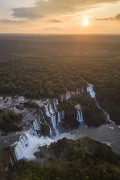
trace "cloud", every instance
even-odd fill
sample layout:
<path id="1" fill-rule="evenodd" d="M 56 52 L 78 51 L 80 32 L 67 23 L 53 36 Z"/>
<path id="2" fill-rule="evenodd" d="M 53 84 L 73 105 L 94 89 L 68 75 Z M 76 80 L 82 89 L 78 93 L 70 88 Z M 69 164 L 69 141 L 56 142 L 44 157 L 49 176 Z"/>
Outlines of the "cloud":
<path id="1" fill-rule="evenodd" d="M 48 19 L 47 22 L 56 23 L 61 23 L 62 21 L 58 19 L 52 18 L 54 19 Z"/>
<path id="2" fill-rule="evenodd" d="M 96 19 L 94 20 L 101 21 L 105 21 L 114 20 L 114 18 L 112 17 L 108 17 L 106 18 L 102 18 Z"/>
<path id="3" fill-rule="evenodd" d="M 114 3 L 118 1 L 119 0 L 83 0 L 85 1 L 81 0 L 39 0 L 34 4 L 36 5 L 32 7 L 22 8 L 16 8 L 12 9 L 13 13 L 12 16 L 16 18 L 22 18 L 31 19 L 43 17 L 50 15 L 57 14 L 64 14 L 72 12 L 81 11 L 85 8 L 88 8 L 89 10 L 90 5 L 92 5 L 100 3 L 107 3 L 112 2 Z"/>
<path id="4" fill-rule="evenodd" d="M 17 24 L 25 22 L 25 21 L 20 20 L 22 21 L 18 20 L 13 20 L 6 18 L 2 18 L 4 19 L 0 19 L 0 23 L 5 24 Z"/>
<path id="5" fill-rule="evenodd" d="M 120 14 L 117 14 L 115 17 L 116 20 L 120 20 Z"/>
<path id="6" fill-rule="evenodd" d="M 14 8 L 13 10 L 13 14 L 12 14 L 15 18 L 19 18 L 32 19 L 40 17 L 42 17 L 42 14 L 39 13 L 39 11 L 36 11 L 35 8 L 30 8 L 32 7 L 28 8 Z"/>
<path id="7" fill-rule="evenodd" d="M 104 21 L 115 20 L 119 20 L 120 22 L 120 14 L 118 14 L 114 17 L 110 17 L 104 18 L 95 19 L 98 21 Z"/>
<path id="8" fill-rule="evenodd" d="M 57 27 L 47 27 L 46 30 L 49 31 L 54 31 L 52 30 L 57 31 L 62 31 L 64 29 Z"/>

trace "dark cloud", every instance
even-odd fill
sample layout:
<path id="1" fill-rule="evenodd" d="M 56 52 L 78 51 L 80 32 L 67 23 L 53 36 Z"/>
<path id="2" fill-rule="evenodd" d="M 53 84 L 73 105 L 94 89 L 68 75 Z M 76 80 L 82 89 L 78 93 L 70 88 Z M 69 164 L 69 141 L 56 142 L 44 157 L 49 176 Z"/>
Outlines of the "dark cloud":
<path id="1" fill-rule="evenodd" d="M 6 18 L 4 19 L 0 19 L 0 23 L 5 24 L 17 24 L 25 22 L 26 21 L 13 20 L 11 20 Z"/>
<path id="2" fill-rule="evenodd" d="M 116 2 L 119 0 L 83 0 L 85 1 L 81 0 L 38 0 L 35 4 L 35 6 L 34 7 L 26 8 L 15 8 L 13 9 L 13 13 L 12 15 L 17 18 L 24 18 L 29 19 L 38 18 L 50 15 L 61 14 L 65 14 L 71 12 L 76 12 L 76 8 L 80 9 L 81 10 L 86 9 L 84 8 L 89 9 L 91 5 L 99 3 L 103 3 Z"/>
<path id="3" fill-rule="evenodd" d="M 12 15 L 17 18 L 21 18 L 32 19 L 39 17 L 42 17 L 42 15 L 38 12 L 34 10 L 36 9 L 32 8 L 14 8 L 13 10 L 13 14 Z"/>
<path id="4" fill-rule="evenodd" d="M 95 19 L 98 21 L 106 21 L 115 20 L 119 20 L 120 22 L 120 14 L 118 14 L 114 17 L 103 18 Z"/>
<path id="5" fill-rule="evenodd" d="M 62 21 L 58 19 L 49 19 L 48 22 L 55 23 L 61 23 Z"/>
<path id="6" fill-rule="evenodd" d="M 113 17 L 109 17 L 107 18 L 102 18 L 96 19 L 94 20 L 101 21 L 105 21 L 114 20 L 114 18 Z"/>
<path id="7" fill-rule="evenodd" d="M 117 14 L 115 17 L 116 20 L 120 20 L 120 14 Z"/>

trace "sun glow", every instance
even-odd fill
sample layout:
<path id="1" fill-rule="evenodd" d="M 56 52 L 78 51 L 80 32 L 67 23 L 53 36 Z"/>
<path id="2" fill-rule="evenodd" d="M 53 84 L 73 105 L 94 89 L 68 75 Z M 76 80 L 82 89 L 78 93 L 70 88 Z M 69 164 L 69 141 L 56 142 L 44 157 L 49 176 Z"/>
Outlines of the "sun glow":
<path id="1" fill-rule="evenodd" d="M 82 26 L 86 27 L 89 26 L 90 22 L 89 24 L 89 18 L 84 18 L 82 21 Z"/>

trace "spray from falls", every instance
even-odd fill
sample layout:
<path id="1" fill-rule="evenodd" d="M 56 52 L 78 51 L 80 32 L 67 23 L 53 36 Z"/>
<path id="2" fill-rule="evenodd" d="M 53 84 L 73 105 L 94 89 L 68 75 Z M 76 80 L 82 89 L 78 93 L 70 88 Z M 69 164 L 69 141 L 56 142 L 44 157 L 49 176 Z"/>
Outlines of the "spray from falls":
<path id="1" fill-rule="evenodd" d="M 41 125 L 42 123 L 47 124 L 45 125 L 49 126 L 50 132 L 49 131 L 50 137 L 57 136 L 55 137 L 59 138 L 59 124 L 64 120 L 65 116 L 65 111 L 63 110 L 59 111 L 58 109 L 58 105 L 59 105 L 58 99 L 53 99 L 53 101 L 51 103 L 50 101 L 46 104 L 48 105 L 44 105 L 45 111 L 43 115 L 42 122 L 41 122 L 40 118 L 34 120 L 31 128 L 21 136 L 18 142 L 16 142 L 15 149 L 15 155 L 18 161 L 19 160 L 24 158 L 29 159 L 35 159 L 34 152 L 37 151 L 38 147 L 46 145 L 50 145 L 51 142 L 54 142 L 54 140 L 48 137 L 39 136 L 38 134 L 38 130 L 40 133 Z M 109 122 L 111 121 L 108 113 L 102 108 L 100 106 L 96 99 L 96 94 L 95 92 L 92 84 L 88 84 L 87 88 L 87 92 L 88 92 L 91 98 L 95 100 L 97 107 L 101 109 L 106 118 L 106 121 Z M 76 120 L 81 123 L 85 122 L 84 121 L 83 115 L 82 108 L 80 104 L 78 104 L 75 106 L 77 113 Z M 70 99 L 72 95 L 70 94 L 73 94 L 69 91 L 67 91 L 66 94 L 63 95 L 62 94 L 60 98 L 62 102 Z M 75 92 L 75 94 L 79 95 L 80 93 L 84 93 L 84 91 L 83 87 L 81 88 L 77 88 Z M 45 118 L 48 117 L 49 119 L 49 121 Z"/>
<path id="2" fill-rule="evenodd" d="M 31 135 L 31 134 L 28 130 L 27 132 L 22 135 L 22 136 L 16 144 L 15 151 L 15 155 L 17 160 L 23 159 L 26 158 L 24 159 L 28 159 L 30 160 L 35 159 L 34 152 L 36 152 L 39 146 L 40 147 L 46 145 L 50 145 L 52 141 L 53 142 L 55 141 L 53 140 L 48 137 L 42 137 L 44 136 L 40 137 Z M 23 139 L 24 137 L 24 141 Z"/>

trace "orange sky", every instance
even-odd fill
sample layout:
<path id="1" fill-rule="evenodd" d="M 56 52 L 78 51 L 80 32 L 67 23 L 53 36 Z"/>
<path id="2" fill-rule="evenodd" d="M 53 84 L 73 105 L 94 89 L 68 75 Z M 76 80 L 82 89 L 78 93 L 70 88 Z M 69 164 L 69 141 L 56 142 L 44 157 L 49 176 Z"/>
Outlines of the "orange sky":
<path id="1" fill-rule="evenodd" d="M 30 0 L 25 0 L 27 1 L 22 0 L 20 1 L 16 0 L 12 0 L 12 3 L 7 0 L 0 0 L 0 33 L 31 33 L 54 34 L 120 34 L 120 0 L 85 0 L 84 2 L 81 0 L 36 0 L 38 1 Z M 89 21 L 88 26 L 83 26 L 85 19 Z"/>

